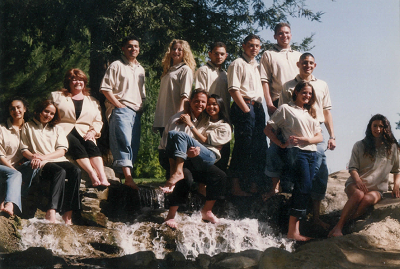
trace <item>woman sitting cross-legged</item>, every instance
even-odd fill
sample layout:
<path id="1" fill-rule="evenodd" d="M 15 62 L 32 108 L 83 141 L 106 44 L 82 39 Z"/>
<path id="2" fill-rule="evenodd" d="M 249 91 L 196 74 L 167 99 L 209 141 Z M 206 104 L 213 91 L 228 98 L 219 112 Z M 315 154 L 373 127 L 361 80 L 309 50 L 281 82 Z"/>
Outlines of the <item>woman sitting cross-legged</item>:
<path id="1" fill-rule="evenodd" d="M 45 100 L 36 107 L 34 114 L 34 118 L 25 124 L 22 130 L 20 148 L 23 156 L 31 161 L 22 164 L 40 173 L 40 181 L 50 181 L 50 192 L 48 209 L 45 218 L 52 223 L 56 223 L 56 211 L 60 211 L 63 215 L 62 217 L 66 224 L 72 225 L 72 211 L 80 209 L 79 189 L 81 178 L 81 172 L 80 168 L 68 161 L 64 156 L 68 148 L 68 142 L 65 134 L 62 128 L 56 124 L 60 121 L 59 111 L 53 101 Z M 30 182 L 26 182 L 27 187 L 31 185 L 32 177 Z"/>
<path id="2" fill-rule="evenodd" d="M 394 173 L 394 184 L 392 196 L 396 198 L 400 197 L 399 187 L 400 183 L 399 148 L 397 141 L 392 133 L 390 124 L 386 117 L 377 113 L 370 120 L 365 132 L 366 136 L 363 140 L 356 142 L 353 148 L 349 165 L 349 170 L 351 177 L 345 182 L 345 189 L 348 199 L 342 211 L 339 221 L 329 234 L 329 237 L 336 236 L 343 236 L 342 231 L 345 224 L 349 219 L 353 219 L 358 217 L 365 213 L 367 208 L 377 203 L 382 199 L 383 195 L 388 189 L 389 173 Z"/>

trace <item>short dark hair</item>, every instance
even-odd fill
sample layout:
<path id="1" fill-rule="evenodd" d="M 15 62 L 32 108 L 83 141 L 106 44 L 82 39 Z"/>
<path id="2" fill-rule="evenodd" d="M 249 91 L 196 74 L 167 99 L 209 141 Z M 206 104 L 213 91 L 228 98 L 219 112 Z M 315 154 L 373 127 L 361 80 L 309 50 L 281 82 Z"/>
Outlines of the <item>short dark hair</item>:
<path id="1" fill-rule="evenodd" d="M 25 122 L 28 121 L 29 117 L 30 117 L 28 104 L 27 100 L 23 97 L 19 96 L 15 96 L 6 100 L 6 105 L 4 109 L 5 110 L 9 110 L 9 108 L 14 101 L 18 101 L 22 102 L 25 108 L 26 112 L 24 114 L 24 120 Z M 9 113 L 8 114 L 9 116 Z"/>
<path id="2" fill-rule="evenodd" d="M 40 113 L 46 109 L 49 105 L 53 105 L 55 107 L 56 111 L 56 112 L 53 118 L 48 124 L 52 127 L 53 127 L 60 122 L 61 119 L 60 116 L 58 108 L 55 103 L 51 100 L 45 99 L 47 100 L 42 101 L 38 103 L 37 104 L 35 108 L 34 115 L 37 120 L 40 121 Z"/>
<path id="3" fill-rule="evenodd" d="M 197 89 L 196 89 L 192 91 L 189 99 L 192 100 L 196 95 L 201 93 L 206 95 L 208 97 L 207 91 L 204 89 L 199 88 Z"/>
<path id="4" fill-rule="evenodd" d="M 290 25 L 288 23 L 284 22 L 281 22 L 277 24 L 274 29 L 274 34 L 276 35 L 279 30 L 283 27 L 289 27 L 287 28 L 291 29 Z"/>
<path id="5" fill-rule="evenodd" d="M 126 36 L 125 39 L 124 37 L 121 43 L 121 47 L 124 47 L 129 41 L 134 40 L 139 42 L 140 43 L 139 39 L 134 35 L 128 35 L 130 36 Z"/>
<path id="6" fill-rule="evenodd" d="M 214 48 L 218 47 L 222 47 L 225 48 L 226 51 L 226 45 L 222 42 L 217 41 L 219 42 L 214 42 L 209 45 L 209 50 L 211 53 L 214 49 Z"/>
<path id="7" fill-rule="evenodd" d="M 315 61 L 315 58 L 311 53 L 307 52 L 305 53 L 304 53 L 300 56 L 299 61 L 299 62 L 303 61 L 306 57 L 310 57 L 314 58 Z"/>
<path id="8" fill-rule="evenodd" d="M 254 34 L 250 34 L 244 39 L 243 44 L 245 44 L 250 41 L 250 40 L 255 39 L 259 40 L 261 43 L 261 40 L 259 36 Z"/>

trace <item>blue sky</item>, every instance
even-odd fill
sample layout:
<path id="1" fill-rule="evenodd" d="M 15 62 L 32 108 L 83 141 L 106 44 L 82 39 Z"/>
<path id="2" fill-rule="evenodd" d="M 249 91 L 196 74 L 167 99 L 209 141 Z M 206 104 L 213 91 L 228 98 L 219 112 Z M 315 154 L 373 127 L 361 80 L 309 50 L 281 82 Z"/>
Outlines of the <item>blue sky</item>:
<path id="1" fill-rule="evenodd" d="M 317 65 L 314 74 L 317 78 L 327 81 L 329 87 L 333 106 L 332 111 L 337 147 L 333 152 L 327 151 L 328 165 L 330 173 L 345 169 L 350 157 L 353 144 L 363 138 L 367 124 L 372 115 L 379 113 L 385 115 L 391 123 L 396 138 L 400 140 L 400 130 L 395 130 L 396 122 L 400 120 L 400 62 L 399 16 L 400 0 L 379 1 L 375 0 L 309 0 L 304 2 L 312 11 L 324 11 L 321 22 L 312 22 L 305 19 L 295 19 L 289 18 L 292 30 L 292 41 L 300 43 L 303 37 L 315 34 L 313 43 L 314 47 L 310 52 L 315 56 Z M 268 30 L 260 32 L 263 39 L 273 41 L 273 31 Z M 265 0 L 268 6 L 273 1 Z"/>

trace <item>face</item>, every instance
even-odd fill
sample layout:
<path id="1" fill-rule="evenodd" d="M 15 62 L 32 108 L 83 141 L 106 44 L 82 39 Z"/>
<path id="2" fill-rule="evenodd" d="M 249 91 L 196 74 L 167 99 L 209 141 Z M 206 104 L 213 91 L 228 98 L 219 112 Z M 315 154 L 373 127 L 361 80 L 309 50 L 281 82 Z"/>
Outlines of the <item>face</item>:
<path id="1" fill-rule="evenodd" d="M 54 105 L 48 105 L 40 114 L 40 121 L 42 124 L 46 124 L 50 122 L 53 119 L 56 112 L 56 107 L 55 109 Z"/>
<path id="2" fill-rule="evenodd" d="M 184 52 L 183 49 L 182 45 L 183 44 L 177 43 L 176 44 L 175 43 L 171 49 L 170 54 L 174 64 L 177 64 L 183 61 Z"/>
<path id="3" fill-rule="evenodd" d="M 245 54 L 252 59 L 256 56 L 257 56 L 260 50 L 260 40 L 256 39 L 251 39 L 251 40 L 244 44 L 242 46 L 243 49 Z"/>
<path id="4" fill-rule="evenodd" d="M 289 27 L 285 26 L 283 27 L 281 27 L 274 36 L 274 39 L 276 39 L 279 47 L 284 48 L 289 48 L 292 35 L 291 37 L 291 31 Z"/>
<path id="5" fill-rule="evenodd" d="M 302 60 L 296 63 L 299 69 L 299 72 L 301 76 L 308 76 L 312 74 L 314 69 L 315 69 L 316 65 L 314 58 L 310 56 L 307 56 Z"/>
<path id="6" fill-rule="evenodd" d="M 372 134 L 375 138 L 379 138 L 382 134 L 384 130 L 384 126 L 382 121 L 380 120 L 376 120 L 372 122 L 371 126 L 371 130 Z"/>
<path id="7" fill-rule="evenodd" d="M 214 98 L 209 98 L 207 103 L 206 110 L 207 114 L 211 117 L 218 117 L 220 110 L 219 106 L 217 102 Z"/>
<path id="8" fill-rule="evenodd" d="M 211 61 L 215 66 L 220 67 L 227 57 L 226 49 L 223 47 L 215 47 L 212 51 L 208 53 L 209 56 Z"/>
<path id="9" fill-rule="evenodd" d="M 197 113 L 197 115 L 204 111 L 205 108 L 207 104 L 207 95 L 203 93 L 198 93 L 200 94 L 196 94 L 190 101 L 190 105 L 192 112 L 196 115 Z"/>
<path id="10" fill-rule="evenodd" d="M 82 92 L 85 87 L 85 84 L 83 79 L 78 77 L 74 77 L 70 82 L 69 87 L 70 85 L 70 91 L 73 92 L 78 92 L 76 93 Z"/>
<path id="11" fill-rule="evenodd" d="M 26 109 L 22 101 L 18 100 L 13 100 L 9 107 L 9 112 L 11 117 L 15 120 L 23 119 L 24 115 L 24 114 L 26 111 Z"/>
<path id="12" fill-rule="evenodd" d="M 311 87 L 307 85 L 308 86 L 303 87 L 299 93 L 297 95 L 295 103 L 296 101 L 296 105 L 297 104 L 303 105 L 309 103 L 309 102 L 312 97 L 312 89 Z"/>
<path id="13" fill-rule="evenodd" d="M 130 40 L 122 47 L 122 51 L 125 57 L 130 61 L 134 61 L 138 55 L 140 51 L 139 42 L 135 40 Z"/>

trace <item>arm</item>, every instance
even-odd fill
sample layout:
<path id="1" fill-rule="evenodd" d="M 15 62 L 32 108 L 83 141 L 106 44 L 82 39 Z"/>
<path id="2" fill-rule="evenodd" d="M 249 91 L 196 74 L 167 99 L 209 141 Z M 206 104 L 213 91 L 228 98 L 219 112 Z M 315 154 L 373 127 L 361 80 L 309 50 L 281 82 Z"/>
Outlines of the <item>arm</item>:
<path id="1" fill-rule="evenodd" d="M 270 90 L 269 83 L 265 81 L 262 81 L 262 85 L 264 93 L 264 95 L 266 103 L 268 109 L 268 113 L 270 117 L 274 112 L 275 112 L 277 108 L 273 105 L 272 99 L 270 94 Z"/>
<path id="2" fill-rule="evenodd" d="M 334 150 L 336 146 L 336 144 L 335 139 L 332 138 L 336 137 L 334 135 L 333 121 L 332 116 L 330 110 L 325 109 L 323 110 L 325 121 L 326 122 L 324 122 L 330 136 L 330 138 L 328 141 L 328 143 L 327 148 L 330 150 Z"/>
<path id="3" fill-rule="evenodd" d="M 314 135 L 315 136 L 311 138 L 307 137 L 304 137 L 290 136 L 289 140 L 290 144 L 295 145 L 304 145 L 317 144 L 323 141 L 323 137 L 321 132 L 318 133 Z"/>
<path id="4" fill-rule="evenodd" d="M 358 189 L 359 189 L 365 193 L 368 193 L 368 190 L 366 186 L 363 182 L 361 177 L 359 177 L 357 170 L 352 170 L 351 169 L 350 174 L 356 185 Z"/>
<path id="5" fill-rule="evenodd" d="M 102 90 L 102 92 L 110 103 L 112 103 L 115 107 L 120 108 L 122 108 L 127 107 L 121 103 L 117 100 L 112 92 L 113 91 L 106 91 Z"/>
<path id="6" fill-rule="evenodd" d="M 187 114 L 182 114 L 180 118 L 180 120 L 188 126 L 189 126 L 191 131 L 195 137 L 199 142 L 203 144 L 206 143 L 207 139 L 207 137 L 201 134 L 194 125 L 192 121 L 191 120 L 190 116 Z"/>
<path id="7" fill-rule="evenodd" d="M 230 90 L 229 92 L 232 97 L 234 101 L 244 113 L 246 113 L 250 112 L 250 109 L 245 102 L 243 98 L 238 90 Z"/>
<path id="8" fill-rule="evenodd" d="M 187 102 L 185 101 L 189 101 L 188 98 L 187 98 L 183 96 L 180 100 L 179 111 L 176 112 L 179 112 L 185 110 L 185 105 Z"/>
<path id="9" fill-rule="evenodd" d="M 394 174 L 394 186 L 392 192 L 392 196 L 395 198 L 399 198 L 400 196 L 400 192 L 399 188 L 400 184 L 400 174 Z"/>
<path id="10" fill-rule="evenodd" d="M 284 143 L 281 142 L 277 137 L 273 128 L 270 124 L 269 124 L 268 123 L 264 130 L 265 135 L 274 143 L 280 147 L 282 148 L 286 148 L 289 144 L 289 140 L 288 140 Z"/>

